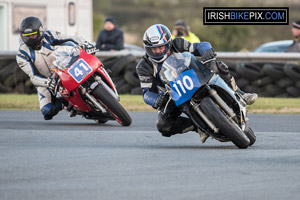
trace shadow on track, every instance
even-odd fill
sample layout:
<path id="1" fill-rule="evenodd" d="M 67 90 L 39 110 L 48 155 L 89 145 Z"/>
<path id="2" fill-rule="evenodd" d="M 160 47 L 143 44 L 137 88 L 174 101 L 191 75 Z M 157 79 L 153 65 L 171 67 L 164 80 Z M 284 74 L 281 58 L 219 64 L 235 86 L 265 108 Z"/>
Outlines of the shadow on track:
<path id="1" fill-rule="evenodd" d="M 84 127 L 82 126 L 89 127 L 120 127 L 122 126 L 116 123 L 116 124 L 107 123 L 103 124 L 102 122 L 102 124 L 94 122 L 93 124 L 93 122 L 89 123 L 85 123 L 81 122 L 80 123 L 76 122 L 51 122 L 49 123 L 45 122 L 41 122 L 43 123 L 39 123 L 39 125 L 52 126 L 73 126 Z"/>

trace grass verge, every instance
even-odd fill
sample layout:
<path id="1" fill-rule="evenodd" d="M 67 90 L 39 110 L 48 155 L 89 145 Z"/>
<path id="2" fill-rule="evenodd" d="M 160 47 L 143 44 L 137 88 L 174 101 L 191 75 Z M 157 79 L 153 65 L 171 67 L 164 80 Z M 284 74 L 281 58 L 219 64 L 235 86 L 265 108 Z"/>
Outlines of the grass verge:
<path id="1" fill-rule="evenodd" d="M 30 95 L 20 94 L 0 94 L 0 109 L 19 110 L 39 110 L 39 105 L 38 96 L 35 94 Z M 145 104 L 142 98 L 142 96 L 138 95 L 120 95 L 120 101 L 121 103 L 127 111 L 136 111 L 147 112 L 154 111 L 151 107 Z"/>
<path id="2" fill-rule="evenodd" d="M 257 102 L 254 104 L 248 107 L 249 113 L 273 113 L 292 114 L 300 114 L 300 98 L 258 98 Z"/>
<path id="3" fill-rule="evenodd" d="M 255 104 L 248 107 L 249 113 L 273 113 L 294 114 L 300 114 L 300 98 L 259 98 Z M 38 95 L 10 94 L 0 94 L 0 109 L 23 110 L 39 110 Z M 151 112 L 156 111 L 151 107 L 145 104 L 142 98 L 142 96 L 138 95 L 120 95 L 121 103 L 127 111 Z"/>

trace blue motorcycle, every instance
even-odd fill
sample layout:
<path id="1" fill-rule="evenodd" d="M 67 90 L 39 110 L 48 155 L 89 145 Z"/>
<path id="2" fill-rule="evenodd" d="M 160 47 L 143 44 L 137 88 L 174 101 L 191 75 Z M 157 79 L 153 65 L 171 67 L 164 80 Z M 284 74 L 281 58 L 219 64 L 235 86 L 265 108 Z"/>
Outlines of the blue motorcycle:
<path id="1" fill-rule="evenodd" d="M 188 52 L 182 53 L 173 53 L 163 64 L 159 75 L 165 85 L 166 91 L 174 101 L 177 107 L 179 107 L 192 121 L 202 132 L 222 142 L 232 141 L 238 148 L 247 148 L 256 142 L 256 137 L 249 125 L 249 120 L 247 116 L 246 104 L 240 94 L 235 92 L 224 82 L 222 78 L 208 67 L 202 62 L 197 60 L 195 56 Z M 210 62 L 216 62 L 215 60 Z"/>

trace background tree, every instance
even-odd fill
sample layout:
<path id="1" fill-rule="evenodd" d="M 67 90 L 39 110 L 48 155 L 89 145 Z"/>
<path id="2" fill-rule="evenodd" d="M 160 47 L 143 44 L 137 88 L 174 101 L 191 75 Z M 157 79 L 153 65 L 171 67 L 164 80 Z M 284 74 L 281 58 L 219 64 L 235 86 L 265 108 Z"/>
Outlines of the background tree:
<path id="1" fill-rule="evenodd" d="M 290 32 L 290 25 L 207 25 L 203 26 L 203 7 L 289 7 L 289 15 L 290 23 L 294 20 L 300 18 L 299 9 L 300 11 L 300 0 L 287 0 L 283 1 L 277 0 L 267 0 L 263 1 L 259 0 L 244 1 L 240 0 L 188 0 L 184 1 L 176 0 L 93 0 L 94 20 L 94 41 L 98 35 L 99 30 L 103 28 L 104 16 L 111 15 L 115 17 L 118 25 L 125 33 L 125 42 L 131 44 L 142 46 L 141 38 L 145 30 L 151 25 L 155 23 L 161 23 L 166 25 L 171 29 L 175 21 L 179 19 L 185 20 L 190 26 L 192 31 L 199 37 L 201 41 L 207 41 L 211 42 L 217 51 L 230 51 L 251 50 L 263 43 L 278 40 L 291 39 L 293 38 Z"/>

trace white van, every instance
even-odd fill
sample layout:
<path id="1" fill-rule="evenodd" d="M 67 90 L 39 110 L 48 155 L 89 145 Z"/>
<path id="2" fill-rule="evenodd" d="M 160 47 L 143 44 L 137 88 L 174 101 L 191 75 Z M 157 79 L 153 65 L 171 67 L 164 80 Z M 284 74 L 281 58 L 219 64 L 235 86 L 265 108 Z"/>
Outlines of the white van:
<path id="1" fill-rule="evenodd" d="M 19 35 L 18 28 L 21 21 L 26 17 L 31 16 L 35 16 L 40 18 L 44 25 L 44 29 L 56 30 L 66 35 L 80 35 L 89 41 L 92 41 L 93 36 L 92 6 L 92 0 L 30 0 L 26 1 L 22 0 L 0 0 L 0 51 L 14 51 L 18 50 L 19 44 Z"/>

